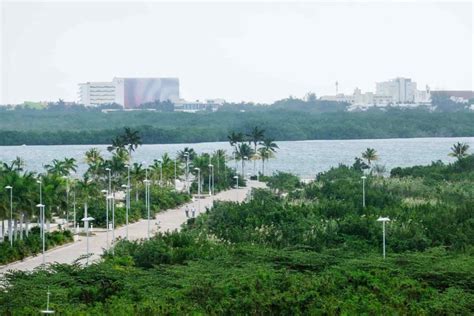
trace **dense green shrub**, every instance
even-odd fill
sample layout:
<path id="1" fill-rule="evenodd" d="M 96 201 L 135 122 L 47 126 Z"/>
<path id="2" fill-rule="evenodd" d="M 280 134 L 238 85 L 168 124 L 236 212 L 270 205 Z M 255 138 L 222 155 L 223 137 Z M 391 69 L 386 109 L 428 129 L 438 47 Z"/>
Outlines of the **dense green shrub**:
<path id="1" fill-rule="evenodd" d="M 361 172 L 344 166 L 319 174 L 316 182 L 306 185 L 294 182 L 286 196 L 266 189 L 253 190 L 252 199 L 245 203 L 215 202 L 214 207 L 186 224 L 181 231 L 156 235 L 147 241 L 120 241 L 115 248 L 115 254 L 107 253 L 102 261 L 86 267 L 56 264 L 32 273 L 15 272 L 7 274 L 4 281 L 9 284 L 8 291 L 0 291 L 0 314 L 26 315 L 35 313 L 44 306 L 45 291 L 49 287 L 52 293 L 51 306 L 58 313 L 67 315 L 90 314 L 137 315 L 162 314 L 279 314 L 288 315 L 319 314 L 446 315 L 469 315 L 474 313 L 474 208 L 474 187 L 471 180 L 449 164 L 439 169 L 447 178 L 439 179 L 428 172 L 412 175 L 382 178 L 367 174 L 367 208 L 362 207 Z M 379 216 L 389 216 L 392 220 L 386 225 L 387 259 L 382 258 L 382 224 L 376 221 Z"/>

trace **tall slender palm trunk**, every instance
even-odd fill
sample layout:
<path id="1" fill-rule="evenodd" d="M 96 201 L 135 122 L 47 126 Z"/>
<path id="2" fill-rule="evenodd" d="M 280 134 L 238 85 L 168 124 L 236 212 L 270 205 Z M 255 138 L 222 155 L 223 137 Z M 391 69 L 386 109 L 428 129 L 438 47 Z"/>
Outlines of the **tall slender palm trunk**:
<path id="1" fill-rule="evenodd" d="M 256 159 L 254 159 L 254 175 L 258 175 L 256 173 Z M 257 145 L 255 142 L 254 147 L 254 155 L 256 155 L 257 151 Z"/>

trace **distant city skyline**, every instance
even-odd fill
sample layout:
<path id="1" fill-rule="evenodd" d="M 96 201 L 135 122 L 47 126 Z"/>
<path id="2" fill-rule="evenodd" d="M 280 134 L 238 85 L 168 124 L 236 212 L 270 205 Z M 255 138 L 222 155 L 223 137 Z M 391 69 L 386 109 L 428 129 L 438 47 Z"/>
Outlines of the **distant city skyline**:
<path id="1" fill-rule="evenodd" d="M 421 88 L 428 84 L 432 90 L 473 90 L 472 2 L 443 3 L 426 1 L 415 3 L 402 2 L 326 3 L 220 3 L 110 2 L 15 2 L 7 0 L 0 3 L 1 29 L 1 60 L 0 104 L 15 104 L 30 101 L 78 100 L 77 83 L 91 81 L 107 81 L 114 77 L 179 77 L 181 97 L 188 100 L 222 98 L 230 102 L 248 101 L 267 103 L 290 96 L 302 97 L 308 92 L 314 92 L 318 96 L 335 94 L 335 81 L 339 83 L 339 93 L 351 93 L 357 87 L 364 91 L 375 91 L 375 83 L 398 77 L 412 78 Z"/>

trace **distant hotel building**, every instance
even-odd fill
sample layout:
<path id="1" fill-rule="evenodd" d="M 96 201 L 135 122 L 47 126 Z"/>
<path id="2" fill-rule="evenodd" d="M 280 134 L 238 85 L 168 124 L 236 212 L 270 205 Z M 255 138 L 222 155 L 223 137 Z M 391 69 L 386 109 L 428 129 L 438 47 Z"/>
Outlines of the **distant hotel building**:
<path id="1" fill-rule="evenodd" d="M 368 92 L 364 93 L 357 87 L 352 95 L 346 95 L 342 93 L 339 93 L 333 96 L 321 96 L 321 100 L 344 102 L 348 103 L 354 106 L 368 106 L 377 105 L 385 106 L 391 104 L 424 104 L 430 102 L 430 92 L 428 87 L 424 90 L 417 90 L 417 86 L 416 82 L 412 82 L 410 78 L 403 78 L 399 77 L 388 81 L 376 83 L 376 93 Z"/>
<path id="2" fill-rule="evenodd" d="M 199 100 L 193 101 L 188 101 L 181 99 L 174 103 L 174 110 L 178 112 L 186 112 L 193 113 L 201 111 L 216 111 L 225 104 L 225 99 L 208 99 L 203 102 Z"/>
<path id="3" fill-rule="evenodd" d="M 417 88 L 417 84 L 410 79 L 406 78 L 396 78 L 391 80 L 383 82 L 376 83 L 376 95 L 381 96 L 390 97 L 392 103 L 411 103 L 415 102 L 415 96 Z"/>
<path id="4" fill-rule="evenodd" d="M 79 102 L 87 106 L 95 106 L 115 103 L 122 106 L 126 109 L 138 108 L 141 104 L 156 101 L 174 101 L 179 100 L 179 78 L 115 78 L 110 82 L 89 82 L 79 84 Z"/>

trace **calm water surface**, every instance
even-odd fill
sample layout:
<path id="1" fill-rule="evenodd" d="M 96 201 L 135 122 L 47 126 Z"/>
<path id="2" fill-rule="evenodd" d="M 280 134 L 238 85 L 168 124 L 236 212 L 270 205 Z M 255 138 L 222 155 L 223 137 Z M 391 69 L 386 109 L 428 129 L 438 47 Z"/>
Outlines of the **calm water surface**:
<path id="1" fill-rule="evenodd" d="M 380 157 L 379 164 L 384 165 L 388 170 L 397 166 L 408 166 L 428 164 L 436 160 L 441 160 L 445 162 L 450 162 L 454 159 L 448 156 L 452 144 L 459 141 L 468 143 L 474 150 L 474 137 L 468 138 L 422 138 L 400 139 L 352 140 L 281 141 L 277 143 L 280 148 L 277 153 L 275 158 L 265 165 L 266 174 L 277 170 L 291 172 L 306 178 L 314 177 L 316 173 L 327 170 L 331 167 L 340 164 L 352 164 L 355 156 L 360 156 L 362 151 L 369 147 L 376 149 Z M 64 145 L 60 146 L 0 146 L 0 161 L 11 161 L 18 156 L 24 159 L 26 163 L 26 169 L 33 171 L 43 171 L 43 165 L 50 163 L 53 159 L 74 158 L 79 162 L 79 173 L 85 172 L 84 153 L 92 147 L 99 148 L 106 157 L 110 155 L 106 149 L 107 145 Z M 232 152 L 230 145 L 225 142 L 216 142 L 214 143 L 180 144 L 154 145 L 142 145 L 133 155 L 133 160 L 137 162 L 146 161 L 150 163 L 165 153 L 169 153 L 171 157 L 175 156 L 177 151 L 187 147 L 193 147 L 198 153 L 211 152 L 218 149 L 225 149 L 230 157 Z M 253 171 L 253 163 L 249 162 L 247 166 L 247 171 Z M 257 162 L 257 167 L 261 168 L 261 162 Z"/>

